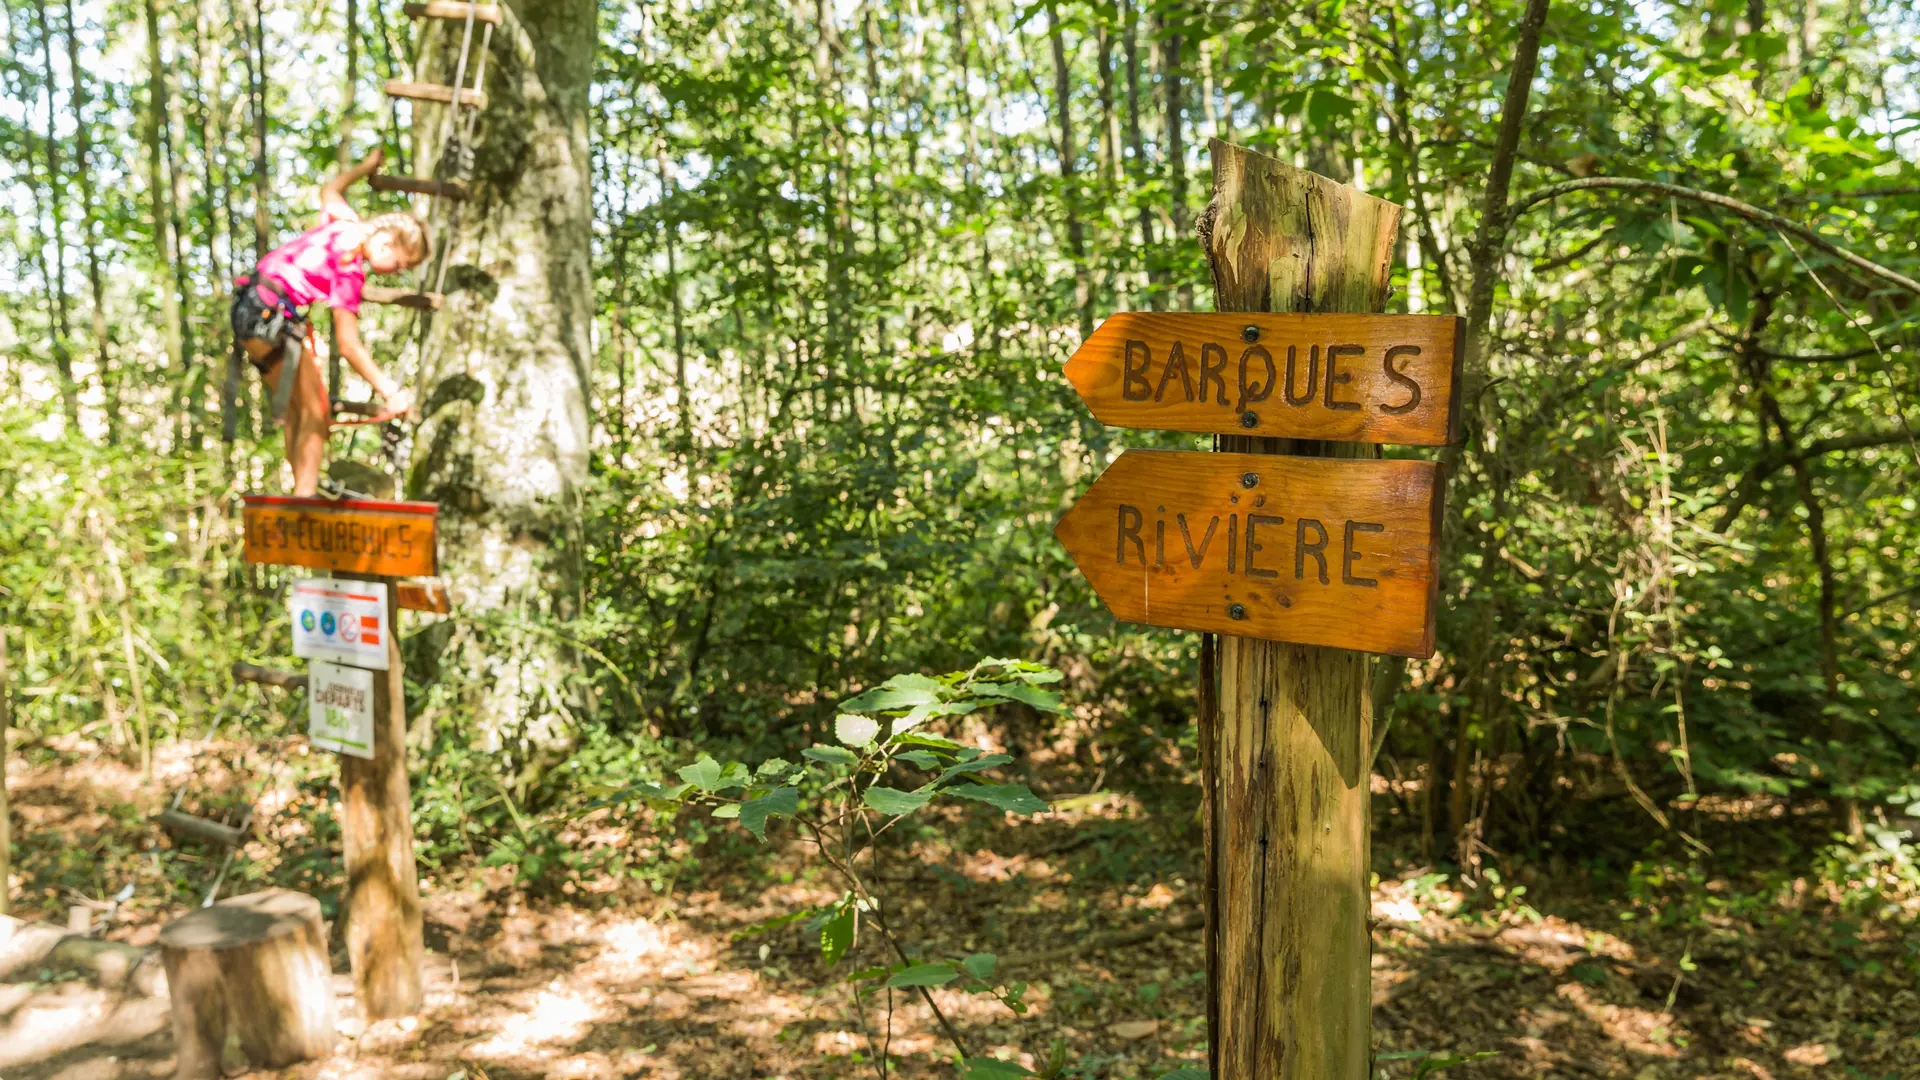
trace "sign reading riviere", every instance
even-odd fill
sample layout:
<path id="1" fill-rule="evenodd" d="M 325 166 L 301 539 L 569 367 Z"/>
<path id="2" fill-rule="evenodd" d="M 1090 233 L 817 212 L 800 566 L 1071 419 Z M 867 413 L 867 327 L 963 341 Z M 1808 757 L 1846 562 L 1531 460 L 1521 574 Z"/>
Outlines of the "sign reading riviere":
<path id="1" fill-rule="evenodd" d="M 1457 437 L 1457 388 L 1464 321 L 1456 316 L 1411 315 L 1130 312 L 1110 316 L 1069 359 L 1064 373 L 1099 420 L 1119 427 L 1428 446 L 1448 445 Z"/>
<path id="2" fill-rule="evenodd" d="M 1426 461 L 1320 458 L 1130 450 L 1113 463 L 1057 525 L 1055 532 L 1111 612 L 1122 621 L 1419 658 L 1434 652 L 1439 522 L 1443 488 L 1440 466 Z"/>
<path id="3" fill-rule="evenodd" d="M 436 518 L 438 506 L 434 503 L 369 500 L 338 500 L 315 497 L 248 495 L 244 497 L 246 556 L 249 563 L 298 566 L 341 572 L 386 576 L 431 576 L 437 573 Z"/>

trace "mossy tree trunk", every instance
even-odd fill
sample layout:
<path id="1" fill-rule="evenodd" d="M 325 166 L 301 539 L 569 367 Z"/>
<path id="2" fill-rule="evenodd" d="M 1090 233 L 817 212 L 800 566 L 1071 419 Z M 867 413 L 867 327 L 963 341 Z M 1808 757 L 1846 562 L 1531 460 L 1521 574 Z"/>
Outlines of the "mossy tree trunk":
<path id="1" fill-rule="evenodd" d="M 438 641 L 439 682 L 465 691 L 487 746 L 555 747 L 568 741 L 562 685 L 571 660 L 550 634 L 514 631 L 516 619 L 565 618 L 575 613 L 582 492 L 589 461 L 589 382 L 593 296 L 588 110 L 596 41 L 596 6 L 589 0 L 514 0 L 484 57 L 487 103 L 474 128 L 470 202 L 437 201 L 432 214 L 436 242 L 449 262 L 442 280 L 448 301 L 423 340 L 419 381 L 424 419 L 417 436 L 407 492 L 442 504 L 441 562 L 469 630 Z M 464 26 L 459 20 L 429 20 L 423 28 L 419 80 L 447 85 L 454 81 Z M 448 106 L 416 105 L 414 155 L 420 175 L 432 173 L 456 116 Z M 474 30 L 467 85 L 482 60 L 480 27 Z M 428 288 L 439 274 L 429 265 Z"/>

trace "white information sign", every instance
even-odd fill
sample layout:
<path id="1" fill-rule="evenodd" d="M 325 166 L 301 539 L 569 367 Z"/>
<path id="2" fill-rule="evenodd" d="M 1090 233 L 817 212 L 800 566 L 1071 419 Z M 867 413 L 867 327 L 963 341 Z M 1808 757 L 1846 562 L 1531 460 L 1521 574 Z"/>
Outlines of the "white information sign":
<path id="1" fill-rule="evenodd" d="M 294 656 L 374 670 L 389 669 L 386 583 L 354 580 L 308 579 L 293 581 L 290 604 L 294 641 Z"/>
<path id="2" fill-rule="evenodd" d="M 315 660 L 310 666 L 309 677 L 310 720 L 309 735 L 313 747 L 369 759 L 374 756 L 373 671 Z"/>

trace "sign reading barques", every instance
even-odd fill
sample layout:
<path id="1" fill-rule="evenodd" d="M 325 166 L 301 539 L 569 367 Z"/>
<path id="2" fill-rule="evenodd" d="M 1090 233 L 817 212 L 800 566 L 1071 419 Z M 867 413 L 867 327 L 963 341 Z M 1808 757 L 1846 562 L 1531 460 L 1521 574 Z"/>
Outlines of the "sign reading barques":
<path id="1" fill-rule="evenodd" d="M 1112 315 L 1077 349 L 1064 373 L 1097 418 L 1109 425 L 1131 428 L 1429 446 L 1448 445 L 1457 437 L 1459 400 L 1456 395 L 1464 321 L 1456 316 L 1410 315 L 1132 312 Z"/>
<path id="2" fill-rule="evenodd" d="M 437 503 L 368 500 L 338 500 L 314 497 L 248 495 L 244 497 L 246 556 L 249 563 L 300 566 L 331 571 L 396 577 L 437 575 L 436 535 Z"/>
<path id="3" fill-rule="evenodd" d="M 1436 551 L 1444 486 L 1440 466 L 1426 461 L 1322 458 L 1130 450 L 1115 461 L 1059 523 L 1054 531 L 1114 616 L 1129 622 L 1424 658 L 1434 651 L 1438 571 Z"/>
<path id="4" fill-rule="evenodd" d="M 309 670 L 310 740 L 313 747 L 368 759 L 373 759 L 374 721 L 374 673 L 364 669 L 315 661 Z"/>
<path id="5" fill-rule="evenodd" d="M 391 628 L 387 624 L 387 584 L 360 580 L 310 579 L 294 581 L 291 588 L 290 613 L 293 626 L 294 656 L 373 670 L 388 670 Z"/>

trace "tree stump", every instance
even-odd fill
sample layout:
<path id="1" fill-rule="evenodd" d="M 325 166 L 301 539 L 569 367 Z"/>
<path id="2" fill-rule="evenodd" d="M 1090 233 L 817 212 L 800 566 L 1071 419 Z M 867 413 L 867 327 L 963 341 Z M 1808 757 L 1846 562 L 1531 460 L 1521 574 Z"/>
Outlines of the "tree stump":
<path id="1" fill-rule="evenodd" d="M 220 1077 L 224 1052 L 231 1043 L 255 1067 L 278 1068 L 328 1053 L 335 1040 L 335 1008 L 320 905 L 313 897 L 287 890 L 272 889 L 225 900 L 172 921 L 159 936 L 169 990 L 178 1057 L 176 1076 L 180 1080 Z"/>

